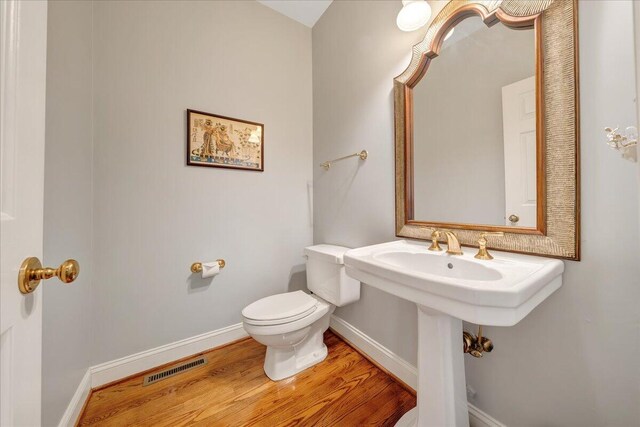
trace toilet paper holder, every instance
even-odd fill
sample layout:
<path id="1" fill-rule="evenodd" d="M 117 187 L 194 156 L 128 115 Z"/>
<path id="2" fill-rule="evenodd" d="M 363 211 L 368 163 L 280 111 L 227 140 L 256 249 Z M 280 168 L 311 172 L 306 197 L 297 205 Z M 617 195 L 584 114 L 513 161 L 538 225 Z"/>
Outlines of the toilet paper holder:
<path id="1" fill-rule="evenodd" d="M 194 273 L 198 273 L 202 272 L 202 262 L 196 262 L 191 265 L 191 272 Z M 218 259 L 216 260 L 220 268 L 221 269 L 225 267 L 226 263 L 224 259 Z"/>

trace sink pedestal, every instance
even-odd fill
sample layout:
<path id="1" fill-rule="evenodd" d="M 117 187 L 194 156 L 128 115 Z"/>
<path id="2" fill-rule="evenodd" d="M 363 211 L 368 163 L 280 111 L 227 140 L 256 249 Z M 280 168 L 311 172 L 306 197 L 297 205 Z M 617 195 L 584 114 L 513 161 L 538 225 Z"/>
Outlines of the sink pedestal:
<path id="1" fill-rule="evenodd" d="M 424 306 L 418 305 L 418 376 L 417 407 L 405 414 L 397 423 L 395 427 L 407 427 L 411 426 L 422 427 L 468 427 L 469 423 L 466 393 L 464 358 L 462 339 L 462 320 L 450 316 Z"/>
<path id="2" fill-rule="evenodd" d="M 492 261 L 476 259 L 474 248 L 464 248 L 462 255 L 452 256 L 444 252 L 428 251 L 423 242 L 395 241 L 349 250 L 344 255 L 346 274 L 368 285 L 417 304 L 418 308 L 418 374 L 417 407 L 403 416 L 396 426 L 439 427 L 469 427 L 465 377 L 462 329 L 462 319 L 475 324 L 491 326 L 514 326 L 561 286 L 564 264 L 560 260 L 496 252 Z"/>

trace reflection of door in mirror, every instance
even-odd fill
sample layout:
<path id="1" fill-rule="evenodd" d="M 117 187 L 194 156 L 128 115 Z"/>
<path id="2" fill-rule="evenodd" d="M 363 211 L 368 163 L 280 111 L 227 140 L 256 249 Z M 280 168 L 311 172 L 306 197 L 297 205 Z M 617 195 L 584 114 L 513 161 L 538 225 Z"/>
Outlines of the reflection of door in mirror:
<path id="1" fill-rule="evenodd" d="M 502 96 L 504 144 L 506 225 L 510 226 L 531 227 L 536 227 L 536 200 L 537 196 L 536 179 L 536 131 L 535 76 L 502 87 Z"/>
<path id="2" fill-rule="evenodd" d="M 413 89 L 413 216 L 412 220 L 433 223 L 481 224 L 499 226 L 536 227 L 536 103 L 535 80 L 536 68 L 535 33 L 533 29 L 512 29 L 499 22 L 488 28 L 478 16 L 472 16 L 458 23 L 452 36 L 444 42 L 438 57 L 432 60 L 426 73 Z M 521 96 L 521 87 L 503 104 L 503 90 L 524 80 L 531 83 L 526 94 Z M 519 217 L 517 223 L 508 219 L 512 214 Z M 505 114 L 514 115 L 518 119 L 506 118 Z"/>

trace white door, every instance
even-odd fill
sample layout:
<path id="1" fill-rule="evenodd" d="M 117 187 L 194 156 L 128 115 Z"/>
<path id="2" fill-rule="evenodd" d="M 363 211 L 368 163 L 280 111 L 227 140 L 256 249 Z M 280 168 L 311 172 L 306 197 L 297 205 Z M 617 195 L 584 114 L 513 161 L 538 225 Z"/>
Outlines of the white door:
<path id="1" fill-rule="evenodd" d="M 640 4 L 637 2 L 633 2 L 634 20 L 635 49 L 636 70 L 636 105 L 637 123 L 637 127 L 640 128 L 640 106 L 637 101 L 640 100 Z M 638 178 L 640 182 L 640 161 L 638 161 L 637 166 Z M 638 218 L 640 224 L 640 209 Z M 635 150 L 638 150 L 637 146 Z"/>
<path id="2" fill-rule="evenodd" d="M 536 177 L 536 111 L 535 76 L 502 87 L 505 176 L 505 222 L 507 226 L 536 227 L 537 214 L 536 203 L 537 194 Z"/>
<path id="3" fill-rule="evenodd" d="M 38 426 L 41 422 L 41 378 L 42 288 L 24 296 L 18 289 L 18 275 L 21 264 L 26 257 L 42 257 L 43 239 L 43 207 L 46 61 L 47 3 L 42 1 L 1 0 L 0 5 L 0 190 L 1 195 L 0 210 L 0 403 L 0 426 Z"/>

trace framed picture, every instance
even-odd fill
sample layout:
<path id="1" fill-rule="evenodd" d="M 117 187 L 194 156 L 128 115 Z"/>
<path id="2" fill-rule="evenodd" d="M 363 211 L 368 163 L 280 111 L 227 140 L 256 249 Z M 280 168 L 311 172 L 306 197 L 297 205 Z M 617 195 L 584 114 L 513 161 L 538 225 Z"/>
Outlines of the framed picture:
<path id="1" fill-rule="evenodd" d="M 218 167 L 258 171 L 264 171 L 264 128 L 263 124 L 187 109 L 187 165 L 198 166 Z"/>

